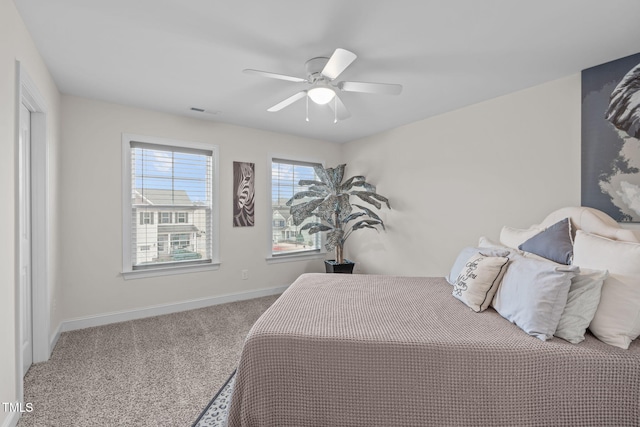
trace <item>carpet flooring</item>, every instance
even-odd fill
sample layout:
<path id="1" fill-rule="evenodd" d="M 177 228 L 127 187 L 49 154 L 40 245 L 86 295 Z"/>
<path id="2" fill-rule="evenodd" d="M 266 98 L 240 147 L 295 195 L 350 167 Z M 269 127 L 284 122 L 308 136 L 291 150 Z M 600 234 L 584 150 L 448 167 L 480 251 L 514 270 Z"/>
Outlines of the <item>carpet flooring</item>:
<path id="1" fill-rule="evenodd" d="M 225 382 L 237 364 L 244 338 L 257 318 L 276 300 L 277 295 L 225 304 L 200 309 L 62 333 L 49 361 L 32 365 L 25 377 L 24 401 L 33 403 L 33 412 L 23 414 L 17 427 L 120 426 L 190 426 Z"/>

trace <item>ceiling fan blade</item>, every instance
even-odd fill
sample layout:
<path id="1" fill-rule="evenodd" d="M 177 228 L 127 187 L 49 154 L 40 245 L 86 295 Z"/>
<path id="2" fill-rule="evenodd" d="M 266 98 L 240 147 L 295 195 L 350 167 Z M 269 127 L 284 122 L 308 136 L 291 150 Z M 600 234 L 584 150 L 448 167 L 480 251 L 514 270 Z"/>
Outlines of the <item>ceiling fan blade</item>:
<path id="1" fill-rule="evenodd" d="M 249 69 L 244 69 L 243 72 L 249 74 L 254 74 L 269 78 L 277 79 L 295 82 L 307 82 L 307 80 L 302 78 L 291 76 L 285 75 L 269 72 L 257 70 Z"/>
<path id="2" fill-rule="evenodd" d="M 277 104 L 271 107 L 266 111 L 270 112 L 276 112 L 288 106 L 307 95 L 307 91 L 301 91 L 289 97 Z"/>
<path id="3" fill-rule="evenodd" d="M 344 120 L 352 116 L 338 95 L 335 95 L 335 100 L 330 101 L 328 104 L 333 111 L 337 120 Z"/>
<path id="4" fill-rule="evenodd" d="M 337 48 L 334 52 L 325 66 L 322 71 L 321 74 L 331 80 L 333 80 L 339 76 L 357 57 L 357 55 L 345 49 Z"/>
<path id="5" fill-rule="evenodd" d="M 397 95 L 401 93 L 402 89 L 402 85 L 398 84 L 374 83 L 356 82 L 352 82 L 344 81 L 346 82 L 341 82 L 337 85 L 342 91 L 351 92 L 357 92 L 379 94 Z"/>

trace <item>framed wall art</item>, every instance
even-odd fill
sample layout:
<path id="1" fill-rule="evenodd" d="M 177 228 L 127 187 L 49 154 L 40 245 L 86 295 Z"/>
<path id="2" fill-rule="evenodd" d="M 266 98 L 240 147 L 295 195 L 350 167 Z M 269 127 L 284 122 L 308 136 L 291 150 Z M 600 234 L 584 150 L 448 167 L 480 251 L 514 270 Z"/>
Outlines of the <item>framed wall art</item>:
<path id="1" fill-rule="evenodd" d="M 254 226 L 255 212 L 254 192 L 255 188 L 254 178 L 255 174 L 255 164 L 246 162 L 237 162 L 233 161 L 233 227 L 243 227 Z"/>

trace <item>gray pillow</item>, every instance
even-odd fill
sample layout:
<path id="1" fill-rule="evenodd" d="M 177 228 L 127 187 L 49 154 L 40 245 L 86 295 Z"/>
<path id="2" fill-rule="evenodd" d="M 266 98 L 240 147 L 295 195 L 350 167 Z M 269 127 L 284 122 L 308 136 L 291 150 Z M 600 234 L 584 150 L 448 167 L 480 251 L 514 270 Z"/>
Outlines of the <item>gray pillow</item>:
<path id="1" fill-rule="evenodd" d="M 535 254 L 558 263 L 567 265 L 571 264 L 573 253 L 573 244 L 571 234 L 570 218 L 565 218 L 549 227 L 543 231 L 530 238 L 518 246 L 518 249 Z"/>
<path id="2" fill-rule="evenodd" d="M 459 275 L 465 266 L 471 256 L 481 253 L 482 255 L 492 257 L 505 257 L 509 255 L 510 251 L 504 248 L 487 248 L 465 247 L 459 254 L 454 263 L 448 276 L 445 278 L 449 284 L 454 285 Z"/>
<path id="3" fill-rule="evenodd" d="M 572 280 L 566 304 L 556 331 L 554 335 L 570 342 L 576 344 L 584 340 L 584 335 L 588 326 L 594 318 L 600 300 L 603 283 L 608 276 L 608 271 L 594 270 L 580 268 L 580 270 Z"/>
<path id="4" fill-rule="evenodd" d="M 518 326 L 527 333 L 545 341 L 552 338 L 557 328 L 566 303 L 572 279 L 578 270 L 576 266 L 561 266 L 545 261 L 512 255 L 512 260 L 503 278 L 500 286 L 493 300 L 493 306 L 497 312 L 505 318 Z"/>

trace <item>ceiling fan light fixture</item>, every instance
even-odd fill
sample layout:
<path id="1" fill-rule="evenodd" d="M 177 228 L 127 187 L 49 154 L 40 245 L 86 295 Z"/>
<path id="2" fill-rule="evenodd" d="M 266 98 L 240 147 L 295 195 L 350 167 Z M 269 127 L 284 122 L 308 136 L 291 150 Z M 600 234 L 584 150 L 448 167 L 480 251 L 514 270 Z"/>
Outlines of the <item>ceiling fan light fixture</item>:
<path id="1" fill-rule="evenodd" d="M 316 86 L 308 91 L 308 95 L 315 104 L 324 105 L 330 102 L 335 96 L 335 92 L 330 88 L 326 86 Z"/>

